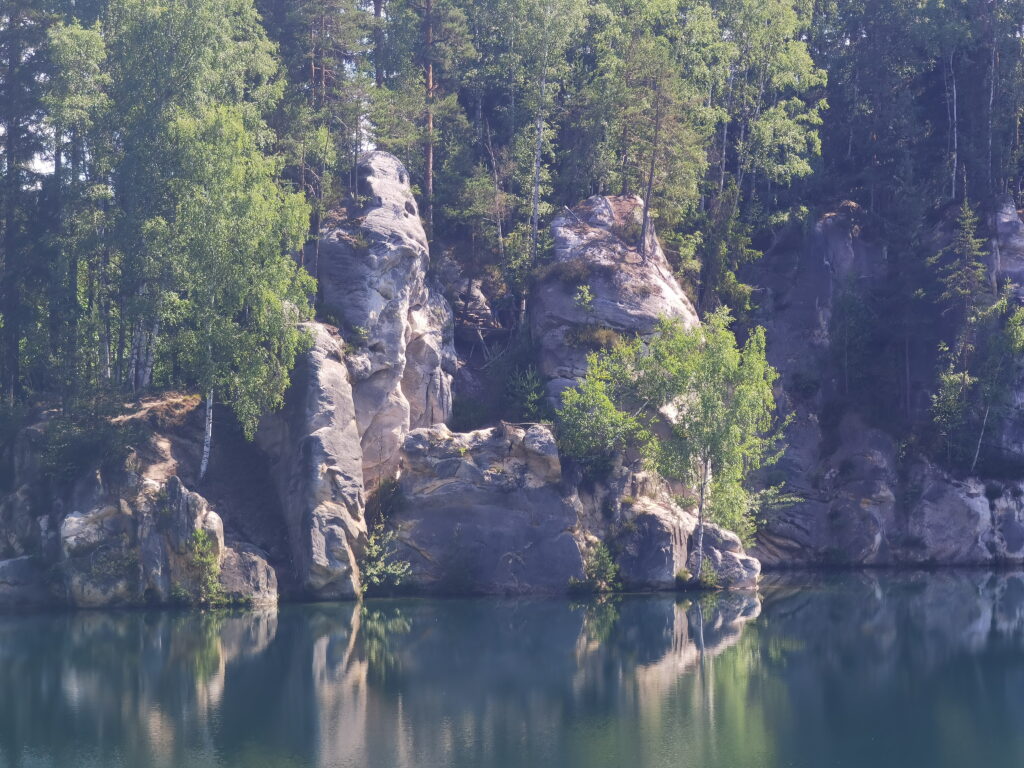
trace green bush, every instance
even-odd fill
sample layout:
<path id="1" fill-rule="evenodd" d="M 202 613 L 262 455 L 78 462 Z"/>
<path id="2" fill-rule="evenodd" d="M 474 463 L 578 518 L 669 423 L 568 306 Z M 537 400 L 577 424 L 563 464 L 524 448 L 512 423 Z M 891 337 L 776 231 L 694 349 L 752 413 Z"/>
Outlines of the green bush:
<path id="1" fill-rule="evenodd" d="M 707 589 L 717 589 L 719 586 L 719 579 L 718 574 L 714 567 L 710 562 L 709 558 L 705 557 L 702 562 L 698 582 L 701 587 Z"/>
<path id="2" fill-rule="evenodd" d="M 544 386 L 536 369 L 533 365 L 529 365 L 524 368 L 517 368 L 513 370 L 506 383 L 506 399 L 509 410 L 514 414 L 516 419 L 524 421 L 538 421 L 544 417 Z"/>
<path id="3" fill-rule="evenodd" d="M 220 566 L 214 538 L 206 530 L 196 530 L 191 536 L 188 543 L 188 572 L 191 589 L 184 592 L 187 602 L 207 606 L 222 606 L 227 602 L 220 580 Z"/>
<path id="4" fill-rule="evenodd" d="M 386 528 L 382 520 L 370 529 L 359 563 L 363 595 L 369 595 L 390 591 L 401 585 L 408 577 L 411 567 L 408 561 L 402 559 L 398 556 L 395 532 Z"/>
<path id="5" fill-rule="evenodd" d="M 47 425 L 40 460 L 43 475 L 57 483 L 69 483 L 83 473 L 93 469 L 112 470 L 122 465 L 130 452 L 130 445 L 139 438 L 139 426 L 128 423 L 117 423 L 104 415 L 56 416 Z"/>
<path id="6" fill-rule="evenodd" d="M 619 577 L 619 570 L 607 546 L 603 543 L 599 543 L 587 553 L 584 563 L 584 576 L 583 580 L 575 579 L 570 579 L 570 591 L 577 592 L 607 592 L 616 591 L 620 588 Z"/>
<path id="7" fill-rule="evenodd" d="M 634 417 L 616 408 L 610 396 L 608 382 L 597 376 L 587 375 L 576 389 L 568 389 L 562 395 L 562 406 L 558 411 L 558 442 L 561 452 L 574 460 L 593 478 L 608 472 L 615 454 L 622 451 L 642 433 L 641 427 Z"/>

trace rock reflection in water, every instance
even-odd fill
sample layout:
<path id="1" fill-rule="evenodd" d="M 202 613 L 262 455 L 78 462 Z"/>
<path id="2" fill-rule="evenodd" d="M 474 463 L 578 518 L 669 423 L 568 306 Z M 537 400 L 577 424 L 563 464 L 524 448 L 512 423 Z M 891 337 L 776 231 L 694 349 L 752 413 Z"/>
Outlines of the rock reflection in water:
<path id="1" fill-rule="evenodd" d="M 540 764 L 566 751 L 565 735 L 584 718 L 606 723 L 622 717 L 624 706 L 637 718 L 680 677 L 696 667 L 701 655 L 694 638 L 695 605 L 661 597 L 569 603 L 557 600 L 515 601 L 488 600 L 400 601 L 285 607 L 281 612 L 226 614 L 94 613 L 0 617 L 0 764 L 16 766 L 43 755 L 45 765 L 251 765 L 395 766 Z M 727 596 L 704 608 L 705 659 L 737 642 L 743 622 L 758 614 L 756 597 Z"/>
<path id="2" fill-rule="evenodd" d="M 1021 574 L 933 573 L 895 576 L 850 573 L 837 580 L 798 576 L 765 587 L 764 596 L 729 594 L 682 601 L 665 596 L 609 598 L 571 603 L 559 600 L 403 600 L 285 607 L 279 612 L 230 614 L 118 613 L 0 617 L 0 766 L 303 766 L 454 768 L 657 766 L 717 768 L 1003 765 L 1024 764 L 1024 583 Z"/>

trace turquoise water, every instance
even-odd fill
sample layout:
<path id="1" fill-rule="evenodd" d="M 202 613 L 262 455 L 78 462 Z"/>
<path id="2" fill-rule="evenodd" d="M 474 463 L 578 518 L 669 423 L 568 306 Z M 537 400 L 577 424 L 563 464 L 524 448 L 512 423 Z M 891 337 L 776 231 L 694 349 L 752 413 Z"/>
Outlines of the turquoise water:
<path id="1" fill-rule="evenodd" d="M 760 596 L 726 596 L 694 602 L 661 596 L 578 602 L 559 600 L 410 600 L 284 607 L 278 612 L 217 615 L 167 612 L 108 612 L 0 617 L 0 766 L 285 766 L 584 768 L 647 766 L 719 768 L 887 768 L 1024 766 L 1024 575 L 947 572 L 912 575 L 853 574 L 832 578 L 797 576 L 763 589 Z"/>

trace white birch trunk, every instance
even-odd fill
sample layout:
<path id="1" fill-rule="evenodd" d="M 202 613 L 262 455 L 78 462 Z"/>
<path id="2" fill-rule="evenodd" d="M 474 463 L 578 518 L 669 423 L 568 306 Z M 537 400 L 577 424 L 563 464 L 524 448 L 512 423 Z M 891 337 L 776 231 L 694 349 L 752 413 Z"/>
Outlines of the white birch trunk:
<path id="1" fill-rule="evenodd" d="M 204 436 L 203 449 L 199 475 L 200 480 L 204 479 L 208 468 L 212 441 L 213 408 L 214 396 L 212 389 L 207 392 Z"/>

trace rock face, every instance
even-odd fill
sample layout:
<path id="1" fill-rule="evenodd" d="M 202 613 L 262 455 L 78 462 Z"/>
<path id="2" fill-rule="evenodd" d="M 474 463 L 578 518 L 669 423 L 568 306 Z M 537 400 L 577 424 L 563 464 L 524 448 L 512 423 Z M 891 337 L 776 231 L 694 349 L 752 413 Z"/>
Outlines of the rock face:
<path id="1" fill-rule="evenodd" d="M 458 435 L 443 427 L 417 430 L 407 436 L 403 451 L 405 470 L 401 477 L 402 502 L 394 520 L 404 557 L 412 564 L 412 587 L 428 591 L 462 591 L 492 593 L 566 592 L 572 580 L 582 581 L 587 560 L 598 541 L 605 541 L 616 562 L 623 585 L 628 589 L 669 590 L 679 587 L 677 578 L 693 567 L 696 518 L 673 503 L 663 488 L 648 478 L 635 478 L 631 490 L 640 495 L 612 520 L 606 514 L 610 490 L 603 487 L 584 492 L 564 479 L 555 440 L 548 426 L 524 426 L 507 425 Z M 708 524 L 705 535 L 705 554 L 723 589 L 755 588 L 761 566 L 744 552 L 737 537 Z"/>
<path id="2" fill-rule="evenodd" d="M 548 428 L 537 425 L 526 429 L 508 425 L 464 434 L 451 433 L 446 427 L 416 430 L 407 436 L 403 449 L 405 469 L 401 477 L 401 505 L 393 520 L 411 568 L 412 585 L 423 590 L 492 593 L 565 592 L 571 579 L 583 579 L 583 557 L 574 535 L 577 513 L 571 491 L 561 485 L 561 467 L 553 436 Z"/>
<path id="3" fill-rule="evenodd" d="M 1024 286 L 1024 223 L 1021 219 L 1014 200 L 1011 196 L 1006 196 L 1000 201 L 992 220 L 994 236 L 990 242 L 990 270 L 996 277 L 1011 280 L 1020 288 Z"/>
<path id="4" fill-rule="evenodd" d="M 675 278 L 656 237 L 652 235 L 645 256 L 637 250 L 643 203 L 639 197 L 615 197 L 593 196 L 571 211 L 561 214 L 551 223 L 555 249 L 553 263 L 534 291 L 530 319 L 533 337 L 540 345 L 539 372 L 549 380 L 549 393 L 555 396 L 586 371 L 586 354 L 605 343 L 617 333 L 646 334 L 651 332 L 660 317 L 678 318 L 689 328 L 698 323 L 696 312 Z M 576 299 L 581 288 L 588 288 L 591 298 L 589 302 Z"/>
<path id="5" fill-rule="evenodd" d="M 271 459 L 272 469 L 287 525 L 294 567 L 300 590 L 307 596 L 323 599 L 357 596 L 360 590 L 355 551 L 367 531 L 364 519 L 363 457 L 360 433 L 342 341 L 321 323 L 308 325 L 314 344 L 297 364 L 283 410 L 264 419 L 257 435 L 258 444 Z"/>
<path id="6" fill-rule="evenodd" d="M 359 161 L 359 191 L 369 202 L 357 220 L 327 217 L 319 242 L 304 255 L 319 281 L 325 315 L 336 318 L 345 337 L 355 349 L 347 358 L 363 459 L 363 476 L 369 488 L 396 472 L 402 439 L 409 430 L 444 422 L 451 415 L 451 377 L 455 370 L 451 310 L 440 291 L 431 288 L 428 278 L 429 257 L 427 241 L 410 186 L 408 172 L 396 158 L 384 152 L 370 152 Z"/>
<path id="7" fill-rule="evenodd" d="M 130 503 L 125 497 L 125 487 L 107 488 L 98 475 L 93 486 L 79 488 L 73 498 L 73 508 L 60 525 L 60 571 L 63 575 L 67 602 L 80 608 L 119 605 L 164 604 L 177 600 L 180 593 L 194 593 L 203 574 L 198 571 L 193 549 L 197 534 L 205 534 L 212 555 L 220 569 L 219 579 L 227 597 L 233 601 L 256 605 L 275 604 L 278 595 L 276 576 L 263 553 L 251 546 L 241 546 L 242 551 L 225 543 L 222 519 L 201 495 L 188 490 L 176 476 L 162 484 L 143 476 Z"/>
<path id="8" fill-rule="evenodd" d="M 798 502 L 772 513 L 752 553 L 768 567 L 811 565 L 881 565 L 914 564 L 995 565 L 1024 563 L 1023 488 L 1017 483 L 955 478 L 919 456 L 901 456 L 896 440 L 879 426 L 873 426 L 854 411 L 835 407 L 843 398 L 842 372 L 837 364 L 830 324 L 836 296 L 846 286 L 884 280 L 885 247 L 866 238 L 861 231 L 863 215 L 852 203 L 820 219 L 807 242 L 769 257 L 758 281 L 765 289 L 761 320 L 768 327 L 768 356 L 782 374 L 782 408 L 794 414 L 786 436 L 787 451 L 777 467 Z M 992 279 L 1017 279 L 1017 264 L 1024 264 L 1024 228 L 1011 204 L 1000 209 L 994 223 Z M 995 419 L 989 434 L 1010 468 L 1024 459 L 1024 423 L 1012 418 Z M 935 370 L 934 349 L 920 343 L 910 350 L 911 389 L 921 394 L 912 407 L 926 410 L 930 374 Z M 1024 401 L 1024 379 L 1013 397 Z"/>
<path id="9" fill-rule="evenodd" d="M 235 445 L 234 461 L 198 485 L 196 424 L 168 434 L 152 429 L 149 444 L 118 470 L 86 473 L 66 494 L 47 487 L 34 464 L 39 434 L 27 429 L 14 446 L 1 448 L 18 476 L 11 492 L 0 501 L 0 604 L 31 605 L 53 599 L 77 606 L 165 604 L 209 588 L 200 553 L 220 568 L 220 590 L 233 602 L 274 603 L 280 590 L 297 599 L 353 599 L 361 594 L 360 560 L 367 542 L 366 499 L 398 476 L 402 500 L 389 519 L 411 568 L 411 587 L 422 592 L 561 593 L 585 579 L 601 542 L 609 545 L 626 588 L 671 590 L 693 565 L 696 521 L 655 481 L 621 468 L 612 480 L 583 485 L 564 472 L 552 431 L 544 425 L 506 425 L 455 435 L 443 424 L 450 416 L 454 365 L 452 308 L 430 281 L 427 242 L 404 167 L 392 155 L 372 151 L 359 163 L 361 209 L 328 216 L 319 242 L 303 253 L 303 262 L 319 279 L 321 321 L 306 324 L 313 344 L 297 363 L 282 411 L 265 417 L 257 433 L 258 452 Z M 662 315 L 698 322 L 653 234 L 643 256 L 637 251 L 640 199 L 595 197 L 555 222 L 556 262 L 540 286 L 531 322 L 542 347 L 541 368 L 556 393 L 584 371 L 586 353 L 601 334 L 647 334 Z M 730 534 L 708 525 L 706 555 L 723 588 L 755 587 L 760 567 Z M 479 281 L 465 280 L 455 291 L 464 326 L 500 330 Z M 577 302 L 574 294 L 585 284 L 591 298 Z"/>
<path id="10" fill-rule="evenodd" d="M 214 574 L 204 568 L 219 569 L 220 588 L 230 601 L 250 605 L 275 604 L 278 596 L 277 578 L 266 554 L 254 546 L 225 539 L 224 522 L 204 497 L 189 490 L 174 472 L 179 468 L 175 458 L 189 451 L 188 440 L 176 442 L 156 432 L 121 465 L 84 473 L 68 487 L 43 481 L 36 463 L 24 460 L 31 452 L 18 450 L 23 459 L 14 462 L 13 490 L 1 503 L 15 512 L 31 535 L 13 537 L 22 527 L 12 526 L 4 553 L 17 556 L 0 560 L 0 608 L 69 605 L 79 607 L 134 606 L 177 602 L 185 594 L 196 594 L 201 582 Z M 37 443 L 47 424 L 43 421 L 24 430 L 16 442 Z M 199 566 L 194 549 L 197 534 L 207 542 L 208 566 Z"/>
<path id="11" fill-rule="evenodd" d="M 671 590 L 685 586 L 697 572 L 697 518 L 693 511 L 684 509 L 675 502 L 662 480 L 644 473 L 626 476 L 627 500 L 609 520 L 607 510 L 612 507 L 609 496 L 581 494 L 584 508 L 583 528 L 607 541 L 616 561 L 623 586 L 631 590 Z M 723 589 L 744 590 L 756 588 L 761 570 L 759 562 L 746 554 L 737 536 L 711 523 L 704 523 L 704 560 L 715 574 L 717 585 Z M 612 495 L 620 492 L 624 486 L 611 482 Z"/>

